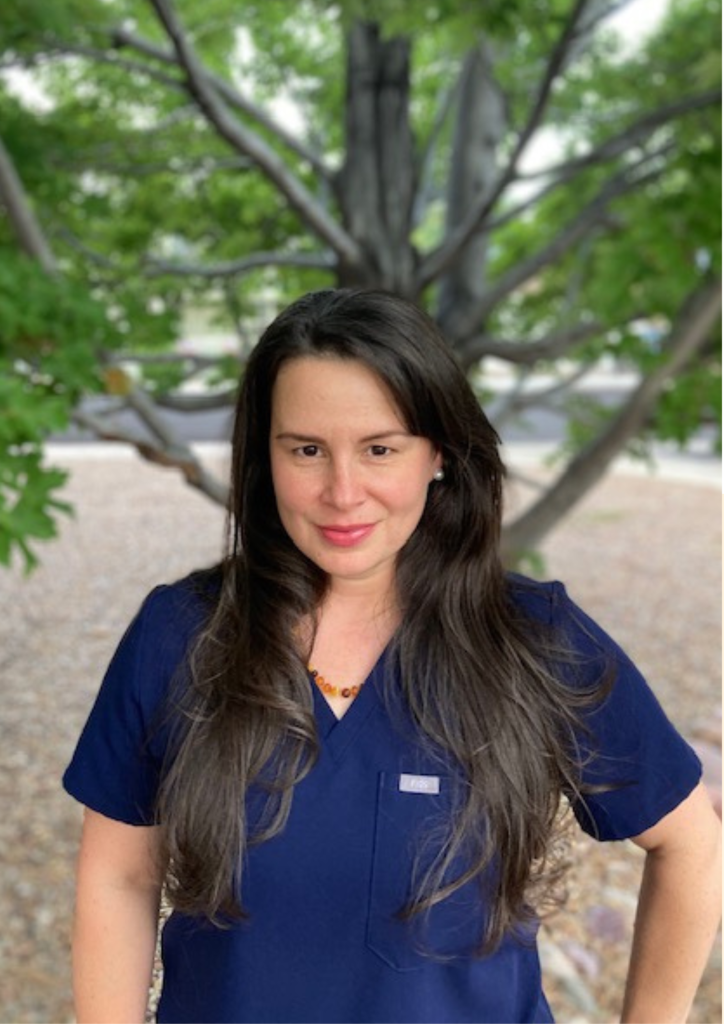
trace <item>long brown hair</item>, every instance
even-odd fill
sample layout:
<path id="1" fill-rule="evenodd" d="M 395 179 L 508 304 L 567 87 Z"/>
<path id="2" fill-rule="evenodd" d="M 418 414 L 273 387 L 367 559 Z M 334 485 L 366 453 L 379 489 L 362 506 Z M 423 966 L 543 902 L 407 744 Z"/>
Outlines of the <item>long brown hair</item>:
<path id="1" fill-rule="evenodd" d="M 294 546 L 279 520 L 272 482 L 269 454 L 272 389 L 281 366 L 289 359 L 312 355 L 358 360 L 374 371 L 389 389 L 410 432 L 429 439 L 443 455 L 445 483 L 431 488 L 419 525 L 397 558 L 397 582 L 403 617 L 391 645 L 391 656 L 408 706 L 427 745 L 457 763 L 464 785 L 440 852 L 404 913 L 411 915 L 429 908 L 472 877 L 480 879 L 495 861 L 496 888 L 480 950 L 493 950 L 505 933 L 531 915 L 531 883 L 553 878 L 546 865 L 561 795 L 578 789 L 580 770 L 572 740 L 580 708 L 594 696 L 566 685 L 556 667 L 566 656 L 542 623 L 525 620 L 516 612 L 499 554 L 504 472 L 498 438 L 434 322 L 416 306 L 383 292 L 341 289 L 311 293 L 291 305 L 268 327 L 250 358 L 240 390 L 233 437 L 228 549 L 221 567 L 221 588 L 194 646 L 175 706 L 177 737 L 157 805 L 170 861 L 169 898 L 176 908 L 221 922 L 242 913 L 244 849 L 281 831 L 288 816 L 295 785 L 313 766 L 318 747 L 305 654 L 294 642 L 295 626 L 316 609 L 326 589 L 326 575 Z M 245 796 L 253 783 L 267 790 L 266 812 L 253 830 L 244 813 Z M 467 868 L 451 880 L 451 869 L 463 856 Z"/>

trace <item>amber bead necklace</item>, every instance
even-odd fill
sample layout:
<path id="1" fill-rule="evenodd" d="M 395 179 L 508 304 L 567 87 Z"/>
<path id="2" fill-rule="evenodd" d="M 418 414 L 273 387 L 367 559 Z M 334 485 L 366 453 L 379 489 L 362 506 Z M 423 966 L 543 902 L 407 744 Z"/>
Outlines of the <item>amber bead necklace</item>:
<path id="1" fill-rule="evenodd" d="M 334 697 L 353 698 L 357 696 L 363 684 L 351 686 L 337 686 L 330 683 L 315 669 L 309 665 L 309 671 L 317 687 L 327 696 Z"/>

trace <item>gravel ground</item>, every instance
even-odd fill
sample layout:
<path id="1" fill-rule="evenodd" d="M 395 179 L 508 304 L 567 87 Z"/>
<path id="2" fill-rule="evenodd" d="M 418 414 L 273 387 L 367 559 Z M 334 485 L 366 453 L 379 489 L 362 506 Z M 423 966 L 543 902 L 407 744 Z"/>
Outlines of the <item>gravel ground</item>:
<path id="1" fill-rule="evenodd" d="M 7 1022 L 72 1022 L 68 970 L 68 939 L 72 900 L 72 874 L 81 811 L 62 793 L 59 781 L 112 650 L 143 596 L 156 582 L 169 581 L 218 557 L 224 521 L 219 509 L 181 483 L 172 472 L 148 467 L 120 449 L 101 456 L 88 448 L 60 456 L 72 470 L 66 497 L 76 505 L 76 517 L 64 524 L 61 539 L 42 550 L 42 567 L 26 580 L 19 571 L 0 571 L 0 668 L 4 685 L 0 720 L 0 848 L 4 865 L 0 879 L 0 912 L 5 923 L 0 936 L 0 1021 Z M 646 673 L 673 720 L 700 747 L 715 787 L 720 787 L 721 702 L 720 697 L 721 495 L 714 488 L 617 474 L 600 485 L 545 545 L 546 574 L 565 580 L 573 597 L 617 637 Z M 559 1022 L 603 1022 L 615 1019 L 621 994 L 641 862 L 640 852 L 627 842 L 603 848 L 577 835 L 571 839 L 576 866 L 571 875 L 569 905 L 545 927 L 542 948 L 551 1002 Z M 721 1020 L 721 944 L 712 956 L 690 1020 L 706 1024 Z"/>

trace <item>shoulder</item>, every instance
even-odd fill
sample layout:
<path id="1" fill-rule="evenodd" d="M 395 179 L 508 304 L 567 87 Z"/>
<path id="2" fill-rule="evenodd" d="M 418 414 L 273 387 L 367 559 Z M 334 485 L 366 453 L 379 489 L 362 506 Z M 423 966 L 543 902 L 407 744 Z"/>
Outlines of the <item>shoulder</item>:
<path id="1" fill-rule="evenodd" d="M 147 596 L 123 635 L 107 668 L 100 688 L 64 778 L 66 789 L 84 804 L 108 817 L 128 823 L 149 825 L 153 823 L 155 794 L 161 768 L 166 756 L 172 725 L 167 698 L 175 681 L 184 682 L 183 667 L 193 641 L 217 603 L 219 590 L 218 576 L 212 571 L 204 571 L 156 588 Z"/>
<path id="2" fill-rule="evenodd" d="M 507 599 L 513 611 L 524 618 L 532 619 L 544 625 L 552 625 L 561 600 L 568 601 L 564 585 L 558 581 L 538 581 L 514 572 L 507 572 L 505 578 Z"/>
<path id="3" fill-rule="evenodd" d="M 221 584 L 221 572 L 218 567 L 196 571 L 174 582 L 159 584 L 148 595 L 141 606 L 140 615 L 159 624 L 166 622 L 192 629 L 198 627 L 213 610 L 218 602 Z"/>
<path id="4" fill-rule="evenodd" d="M 158 663 L 175 664 L 183 658 L 190 645 L 213 612 L 218 602 L 220 587 L 220 572 L 214 568 L 195 572 L 175 582 L 158 585 L 146 597 L 128 629 L 125 640 L 142 649 L 145 656 Z"/>
<path id="5" fill-rule="evenodd" d="M 540 582 L 515 573 L 507 573 L 506 578 L 508 600 L 513 615 L 522 620 L 542 629 L 555 645 L 573 657 L 596 661 L 602 658 L 606 661 L 621 659 L 624 655 L 620 647 L 608 633 L 570 597 L 564 584 L 556 580 Z"/>

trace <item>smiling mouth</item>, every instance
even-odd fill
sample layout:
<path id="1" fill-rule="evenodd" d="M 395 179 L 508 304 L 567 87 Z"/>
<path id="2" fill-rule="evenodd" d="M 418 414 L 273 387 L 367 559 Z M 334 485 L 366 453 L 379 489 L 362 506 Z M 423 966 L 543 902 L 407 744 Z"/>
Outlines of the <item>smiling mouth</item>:
<path id="1" fill-rule="evenodd" d="M 318 529 L 326 541 L 338 547 L 352 547 L 362 542 L 374 530 L 376 523 L 350 526 L 319 526 Z"/>

